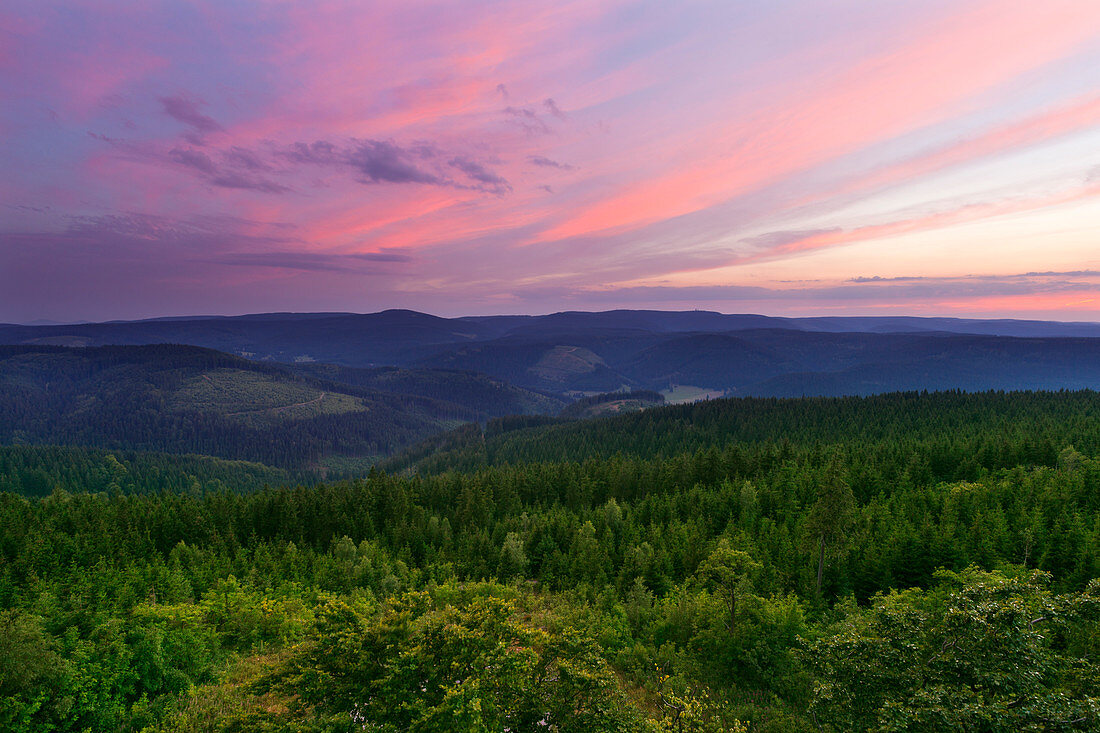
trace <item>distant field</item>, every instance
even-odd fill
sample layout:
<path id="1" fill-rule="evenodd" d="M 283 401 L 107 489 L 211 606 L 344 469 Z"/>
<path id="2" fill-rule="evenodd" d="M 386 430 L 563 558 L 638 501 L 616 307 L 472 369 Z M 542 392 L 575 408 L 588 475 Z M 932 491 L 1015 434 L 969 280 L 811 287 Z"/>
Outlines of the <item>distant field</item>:
<path id="1" fill-rule="evenodd" d="M 661 392 L 668 404 L 680 404 L 698 401 L 708 399 L 714 399 L 723 397 L 726 393 L 722 390 L 717 390 L 687 385 L 678 385 L 671 389 L 662 390 Z"/>

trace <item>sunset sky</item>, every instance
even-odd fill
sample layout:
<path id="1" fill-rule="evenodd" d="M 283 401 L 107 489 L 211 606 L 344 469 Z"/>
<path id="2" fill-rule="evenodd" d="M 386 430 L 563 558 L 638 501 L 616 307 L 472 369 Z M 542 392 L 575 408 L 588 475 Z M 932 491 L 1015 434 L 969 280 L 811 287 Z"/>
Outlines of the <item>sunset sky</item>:
<path id="1" fill-rule="evenodd" d="M 712 2 L 363 2 L 161 2 L 5 0 L 0 18 L 0 321 L 84 320 L 275 311 L 375 311 L 399 306 L 444 315 L 648 308 L 797 315 L 896 314 L 1100 320 L 1100 3 L 1092 0 L 719 0 Z"/>

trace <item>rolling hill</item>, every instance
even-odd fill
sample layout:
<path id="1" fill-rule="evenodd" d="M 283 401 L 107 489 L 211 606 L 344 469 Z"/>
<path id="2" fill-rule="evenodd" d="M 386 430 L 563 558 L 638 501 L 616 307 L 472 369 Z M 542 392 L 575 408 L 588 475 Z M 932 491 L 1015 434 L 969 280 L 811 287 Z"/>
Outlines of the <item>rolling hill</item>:
<path id="1" fill-rule="evenodd" d="M 674 312 L 621 310 L 598 313 L 568 312 L 539 316 L 502 316 L 443 318 L 401 309 L 365 315 L 332 313 L 180 318 L 114 323 L 0 327 L 0 344 L 89 346 L 182 343 L 217 349 L 253 360 L 293 365 L 300 376 L 332 380 L 348 386 L 448 401 L 456 388 L 480 395 L 468 407 L 493 404 L 487 414 L 555 413 L 563 405 L 559 398 L 631 389 L 658 389 L 674 400 L 685 394 L 782 396 L 864 394 L 914 389 L 1075 389 L 1100 387 L 1100 324 L 1029 321 L 897 317 L 775 318 L 757 315 L 731 315 L 702 311 Z M 335 398 L 319 403 L 331 415 L 347 410 L 348 405 Z"/>
<path id="2" fill-rule="evenodd" d="M 421 382 L 440 384 L 440 377 L 408 373 L 403 382 L 390 380 L 390 391 L 330 380 L 197 347 L 164 345 L 75 348 L 47 346 L 0 347 L 0 444 L 47 444 L 199 454 L 254 461 L 286 468 L 316 467 L 333 458 L 374 458 L 452 426 L 501 414 L 561 408 L 560 401 L 472 375 L 448 373 L 444 399 L 426 394 Z"/>
<path id="3" fill-rule="evenodd" d="M 23 445 L 19 446 L 0 446 L 0 492 L 9 492 L 28 497 L 44 497 L 56 492 L 122 494 L 178 494 L 194 496 L 212 492 L 245 493 L 260 490 L 267 486 L 285 486 L 312 483 L 317 476 L 288 471 L 253 462 L 228 460 L 208 456 L 111 450 L 92 448 Z"/>
<path id="4" fill-rule="evenodd" d="M 560 393 L 595 393 L 627 388 L 664 390 L 670 398 L 678 385 L 729 395 L 781 396 L 860 395 L 906 390 L 1079 389 L 1100 388 L 1100 338 L 1031 338 L 949 333 L 840 333 L 799 331 L 787 329 L 754 329 L 719 333 L 665 333 L 583 332 L 540 339 L 514 336 L 439 350 L 416 363 L 423 368 L 444 367 L 481 371 L 520 386 Z"/>
<path id="5" fill-rule="evenodd" d="M 172 343 L 202 346 L 252 358 L 286 362 L 313 361 L 358 366 L 410 364 L 443 346 L 456 347 L 508 337 L 547 341 L 587 334 L 652 335 L 686 333 L 713 333 L 765 329 L 829 333 L 945 333 L 1027 337 L 1100 337 L 1100 324 L 1035 321 L 900 317 L 850 317 L 786 318 L 747 314 L 724 314 L 706 311 L 677 312 L 632 310 L 597 312 L 567 312 L 536 316 L 499 316 L 444 318 L 407 310 L 389 310 L 370 314 L 332 313 L 275 313 L 240 316 L 199 316 L 111 322 L 46 325 L 0 324 L 0 343 L 75 346 L 125 345 Z"/>
<path id="6" fill-rule="evenodd" d="M 504 381 L 471 371 L 439 369 L 416 369 L 395 367 L 359 368 L 328 364 L 293 364 L 293 372 L 345 385 L 391 394 L 418 396 L 430 399 L 459 403 L 474 409 L 488 417 L 511 415 L 550 414 L 558 412 L 567 403 L 559 397 L 516 387 Z"/>
<path id="7" fill-rule="evenodd" d="M 287 362 L 328 362 L 359 366 L 405 363 L 423 348 L 438 344 L 467 342 L 486 335 L 472 324 L 409 311 L 395 311 L 372 314 L 260 314 L 252 316 L 179 318 L 57 326 L 12 326 L 0 328 L 1 343 L 71 346 L 142 345 L 165 343 L 196 345 L 254 359 Z"/>
<path id="8" fill-rule="evenodd" d="M 1100 450 L 1100 394 L 1094 391 L 953 393 L 901 392 L 862 397 L 768 398 L 724 398 L 685 404 L 660 406 L 596 420 L 495 423 L 483 431 L 476 426 L 465 426 L 404 451 L 382 463 L 388 471 L 433 474 L 454 470 L 467 471 L 505 465 L 637 461 L 687 456 L 698 462 L 704 454 L 718 450 L 739 454 L 744 461 L 762 445 L 771 445 L 768 454 L 754 458 L 769 466 L 781 465 L 800 446 L 815 445 L 826 457 L 834 447 L 894 444 L 902 455 L 920 442 L 944 451 L 944 459 L 958 465 L 981 464 L 991 468 L 1023 461 L 1052 465 L 1059 450 L 1071 445 L 1090 454 Z M 678 477 L 685 488 L 696 480 L 688 474 Z M 867 456 L 870 465 L 886 458 L 872 453 Z M 913 471 L 928 471 L 928 466 L 913 465 Z"/>

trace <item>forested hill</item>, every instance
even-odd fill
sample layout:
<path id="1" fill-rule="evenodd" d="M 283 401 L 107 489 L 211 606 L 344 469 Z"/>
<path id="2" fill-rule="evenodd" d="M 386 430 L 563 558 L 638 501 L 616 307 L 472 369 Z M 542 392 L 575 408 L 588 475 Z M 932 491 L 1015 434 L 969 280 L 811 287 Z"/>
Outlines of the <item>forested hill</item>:
<path id="1" fill-rule="evenodd" d="M 302 469 L 339 457 L 365 459 L 380 456 L 457 424 L 557 406 L 562 402 L 469 374 L 449 373 L 447 400 L 426 396 L 413 376 L 385 391 L 297 373 L 282 365 L 259 363 L 208 349 L 186 346 L 157 345 L 120 347 L 74 348 L 43 346 L 0 347 L 0 444 L 51 444 L 176 453 L 196 453 Z"/>
<path id="2" fill-rule="evenodd" d="M 472 425 L 432 440 L 436 451 L 415 447 L 385 463 L 390 470 L 414 470 L 431 473 L 454 469 L 471 470 L 488 465 L 662 457 L 716 449 L 749 450 L 753 445 L 782 446 L 837 445 L 872 454 L 881 445 L 886 450 L 907 450 L 918 445 L 953 463 L 997 467 L 1022 463 L 1051 465 L 1059 449 L 1071 443 L 1088 452 L 1100 452 L 1100 392 L 987 392 L 895 393 L 865 397 L 781 399 L 777 398 L 731 398 L 660 407 L 604 419 L 533 426 L 517 425 L 514 430 L 484 432 Z"/>
<path id="3" fill-rule="evenodd" d="M 859 395 L 908 390 L 1079 389 L 1100 387 L 1100 338 L 1024 338 L 984 335 L 929 333 L 819 333 L 786 328 L 770 328 L 719 332 L 669 333 L 615 330 L 586 330 L 546 333 L 520 333 L 492 340 L 436 346 L 416 361 L 417 365 L 479 371 L 527 387 L 564 392 L 616 391 L 623 388 L 667 390 L 666 396 L 673 397 L 678 386 L 728 395 L 782 396 Z"/>
<path id="4" fill-rule="evenodd" d="M 317 378 L 378 392 L 417 396 L 448 402 L 454 402 L 475 409 L 487 417 L 536 414 L 555 414 L 568 403 L 561 397 L 520 388 L 498 379 L 474 372 L 437 369 L 416 369 L 395 367 L 357 368 L 330 364 L 305 363 L 292 365 L 293 371 Z"/>
<path id="5" fill-rule="evenodd" d="M 254 492 L 53 494 L 39 501 L 0 492 L 0 729 L 23 731 L 351 731 L 551 730 L 605 733 L 846 733 L 850 731 L 1086 731 L 1100 728 L 1100 406 L 1095 392 L 1041 394 L 901 394 L 865 399 L 725 400 L 534 429 L 501 420 L 485 443 L 515 462 L 468 471 L 397 475 L 375 470 L 361 480 Z"/>
<path id="6" fill-rule="evenodd" d="M 0 491 L 30 497 L 44 497 L 56 493 L 93 493 L 120 494 L 153 493 L 199 495 L 211 492 L 251 492 L 270 486 L 282 486 L 315 482 L 314 474 L 298 474 L 252 462 L 227 460 L 206 456 L 48 446 L 0 446 Z"/>
<path id="7" fill-rule="evenodd" d="M 519 387 L 557 395 L 638 389 L 663 391 L 668 399 L 708 393 L 731 396 L 782 396 L 871 394 L 904 390 L 1069 389 L 1100 388 L 1100 324 L 933 318 L 778 318 L 750 314 L 730 315 L 701 311 L 677 312 L 619 310 L 599 313 L 567 312 L 547 315 L 444 318 L 402 309 L 370 314 L 268 314 L 234 317 L 203 317 L 53 326 L 0 326 L 0 343 L 77 346 L 179 343 L 208 347 L 253 359 L 293 364 L 318 362 L 359 368 L 384 366 L 478 372 Z"/>

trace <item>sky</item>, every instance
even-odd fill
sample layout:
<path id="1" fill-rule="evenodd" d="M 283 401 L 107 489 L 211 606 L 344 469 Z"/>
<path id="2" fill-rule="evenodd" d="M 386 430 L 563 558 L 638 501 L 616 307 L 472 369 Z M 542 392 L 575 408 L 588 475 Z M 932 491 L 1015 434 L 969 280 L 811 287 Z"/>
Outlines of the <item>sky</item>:
<path id="1" fill-rule="evenodd" d="M 790 315 L 924 315 L 1100 321 L 1100 2 L 1084 0 L 801 0 L 462 2 L 287 1 L 7 0 L 0 7 L 0 322 L 107 320 L 188 314 L 413 309 L 446 316 L 640 308 Z"/>

